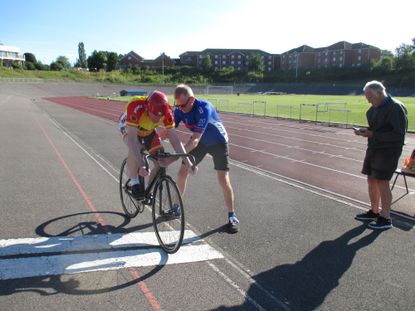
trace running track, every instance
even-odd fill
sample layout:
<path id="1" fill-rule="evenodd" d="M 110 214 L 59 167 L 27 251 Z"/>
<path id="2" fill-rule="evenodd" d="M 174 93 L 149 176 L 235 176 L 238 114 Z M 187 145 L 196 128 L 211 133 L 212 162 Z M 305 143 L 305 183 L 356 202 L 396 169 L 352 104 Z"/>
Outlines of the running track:
<path id="1" fill-rule="evenodd" d="M 221 113 L 221 116 L 229 135 L 230 141 L 230 155 L 231 159 L 241 162 L 265 173 L 272 174 L 309 187 L 318 189 L 345 200 L 367 206 L 367 192 L 366 179 L 360 172 L 366 147 L 366 140 L 355 136 L 353 130 L 321 126 L 313 124 L 267 118 L 260 118 L 234 114 Z M 117 122 L 120 115 L 124 109 L 125 103 L 107 100 L 99 100 L 86 97 L 54 97 L 47 100 L 57 103 L 97 116 Z M 415 218 L 415 207 L 413 203 L 413 194 L 415 187 L 415 179 L 409 178 L 408 183 L 411 193 L 394 204 L 393 210 Z M 403 156 L 409 154 L 415 147 L 415 135 L 408 134 Z M 403 182 L 400 178 L 394 191 L 395 198 L 399 198 L 404 192 Z M 189 134 L 183 127 L 179 127 L 179 132 L 183 139 Z"/>

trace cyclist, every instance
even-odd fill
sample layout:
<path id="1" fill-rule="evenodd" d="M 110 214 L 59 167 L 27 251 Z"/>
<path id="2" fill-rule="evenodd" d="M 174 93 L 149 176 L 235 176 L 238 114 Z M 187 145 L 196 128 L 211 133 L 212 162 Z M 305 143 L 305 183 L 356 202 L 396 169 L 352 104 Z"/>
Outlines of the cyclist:
<path id="1" fill-rule="evenodd" d="M 181 121 L 192 133 L 191 137 L 185 145 L 186 151 L 194 156 L 197 164 L 204 158 L 207 153 L 212 154 L 215 170 L 216 170 L 219 183 L 222 188 L 228 212 L 228 228 L 231 233 L 239 231 L 239 222 L 234 209 L 234 194 L 230 180 L 229 173 L 228 135 L 214 106 L 210 103 L 200 99 L 196 99 L 191 88 L 185 84 L 181 84 L 176 87 L 174 94 L 175 106 L 174 116 L 176 128 Z M 182 194 L 185 191 L 188 172 L 186 165 L 182 165 L 178 174 L 177 184 Z"/>
<path id="2" fill-rule="evenodd" d="M 119 127 L 124 141 L 128 147 L 128 154 L 127 163 L 131 180 L 132 192 L 132 196 L 136 199 L 142 199 L 144 189 L 144 185 L 140 185 L 138 174 L 144 177 L 151 173 L 150 168 L 146 169 L 144 161 L 141 154 L 141 150 L 147 150 L 151 155 L 159 151 L 163 151 L 163 147 L 161 144 L 160 138 L 155 129 L 162 124 L 166 130 L 166 134 L 175 152 L 180 153 L 186 153 L 185 149 L 176 132 L 173 114 L 166 95 L 162 91 L 154 90 L 148 97 L 144 96 L 135 96 L 127 103 L 124 113 L 120 116 L 119 123 Z M 190 168 L 191 164 L 188 158 L 183 159 L 186 166 Z"/>

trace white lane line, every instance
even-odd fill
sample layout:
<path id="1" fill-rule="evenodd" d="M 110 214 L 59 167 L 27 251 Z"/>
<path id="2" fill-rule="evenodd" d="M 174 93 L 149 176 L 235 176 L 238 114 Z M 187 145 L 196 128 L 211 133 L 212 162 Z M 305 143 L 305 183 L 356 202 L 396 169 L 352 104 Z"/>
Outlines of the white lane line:
<path id="1" fill-rule="evenodd" d="M 309 152 L 313 154 L 318 153 L 331 157 L 340 157 L 343 159 L 352 161 L 360 163 L 364 161 L 361 160 L 352 158 L 344 156 L 345 155 L 337 155 L 328 153 L 324 151 L 316 151 L 311 149 L 303 148 L 302 147 L 289 145 L 275 142 L 256 138 L 252 137 L 249 137 L 241 135 L 235 134 L 234 133 L 229 135 L 234 136 L 242 138 L 247 140 L 251 140 L 255 141 L 262 142 L 269 145 L 275 145 L 284 147 L 290 149 L 297 149 L 297 150 Z"/>
<path id="2" fill-rule="evenodd" d="M 276 173 L 262 169 L 256 166 L 251 165 L 244 162 L 234 160 L 230 160 L 230 163 L 233 165 L 251 172 L 286 184 L 305 191 L 310 192 L 319 196 L 324 197 L 343 204 L 365 211 L 370 207 L 370 204 L 329 190 L 295 179 Z M 391 211 L 392 214 L 404 218 L 413 222 L 415 218 Z M 352 202 L 362 205 L 362 206 L 351 203 Z M 395 186 L 400 188 L 405 189 L 405 188 L 399 186 Z M 366 206 L 367 208 L 361 207 Z"/>
<path id="3" fill-rule="evenodd" d="M 82 273 L 97 271 L 102 271 L 115 270 L 123 268 L 150 266 L 166 265 L 196 262 L 200 262 L 214 259 L 223 258 L 223 255 L 206 243 L 201 244 L 184 244 L 176 254 L 167 254 L 160 248 L 130 249 L 132 250 L 116 250 L 108 252 L 97 252 L 44 256 L 28 257 L 5 259 L 0 260 L 0 280 L 14 279 L 30 277 Z"/>
<path id="4" fill-rule="evenodd" d="M 115 250 L 121 248 L 145 247 L 150 248 L 158 247 L 159 244 L 154 232 L 134 232 L 125 234 L 117 233 L 108 234 L 88 235 L 73 237 L 65 236 L 30 238 L 4 239 L 0 240 L 0 258 L 8 256 L 15 256 L 52 253 L 61 253 L 78 251 L 105 250 Z M 185 230 L 184 237 L 184 244 L 189 244 L 198 241 L 204 242 L 204 240 L 200 239 L 192 230 Z"/>
<path id="5" fill-rule="evenodd" d="M 226 283 L 227 283 L 231 286 L 238 292 L 247 300 L 260 311 L 267 311 L 253 299 L 249 296 L 247 292 L 244 290 L 236 283 L 220 270 L 217 266 L 210 262 L 207 262 L 208 265 L 219 275 L 224 279 Z"/>
<path id="6" fill-rule="evenodd" d="M 197 262 L 214 259 L 223 258 L 222 254 L 206 243 L 199 244 L 195 242 L 205 242 L 190 230 L 185 230 L 185 243 L 178 252 L 172 255 L 168 255 L 158 248 L 158 242 L 153 232 L 137 232 L 125 234 L 108 234 L 73 237 L 50 237 L 11 239 L 0 240 L 0 280 L 39 276 L 68 274 L 107 270 L 121 269 L 121 268 Z M 92 251 L 88 253 L 69 254 L 70 252 L 82 252 Z M 62 253 L 57 255 L 48 255 L 52 253 Z M 133 249 L 121 250 L 126 248 L 137 248 Z M 138 249 L 145 245 L 145 249 Z M 26 255 L 38 255 L 29 257 Z"/>

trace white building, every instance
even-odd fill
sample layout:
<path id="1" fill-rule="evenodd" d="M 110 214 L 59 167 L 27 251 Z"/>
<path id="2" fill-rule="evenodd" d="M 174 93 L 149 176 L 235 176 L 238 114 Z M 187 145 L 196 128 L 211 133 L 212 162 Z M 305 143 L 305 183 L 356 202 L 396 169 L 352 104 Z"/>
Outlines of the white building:
<path id="1" fill-rule="evenodd" d="M 0 43 L 0 65 L 2 62 L 3 66 L 11 66 L 15 61 L 23 63 L 25 60 L 23 53 L 22 55 L 19 47 L 7 46 Z"/>

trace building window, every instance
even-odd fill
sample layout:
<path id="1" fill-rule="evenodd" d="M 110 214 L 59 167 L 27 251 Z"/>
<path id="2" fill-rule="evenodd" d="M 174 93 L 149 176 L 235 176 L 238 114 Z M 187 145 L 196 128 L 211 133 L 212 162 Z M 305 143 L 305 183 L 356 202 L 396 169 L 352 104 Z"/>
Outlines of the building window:
<path id="1" fill-rule="evenodd" d="M 343 57 L 340 57 L 339 60 L 342 61 L 343 61 Z"/>
<path id="2" fill-rule="evenodd" d="M 231 62 L 232 66 L 234 63 L 233 59 Z"/>
<path id="3" fill-rule="evenodd" d="M 271 71 L 271 67 L 268 67 L 268 71 Z"/>
<path id="4" fill-rule="evenodd" d="M 219 64 L 218 63 L 217 59 L 216 61 L 215 59 L 215 65 Z"/>
<path id="5" fill-rule="evenodd" d="M 218 55 L 215 55 L 215 59 L 219 58 L 218 57 Z"/>
<path id="6" fill-rule="evenodd" d="M 261 55 L 261 59 L 264 59 L 264 55 Z"/>
<path id="7" fill-rule="evenodd" d="M 242 64 L 241 63 L 241 61 L 238 61 L 238 65 Z"/>
<path id="8" fill-rule="evenodd" d="M 224 54 L 223 53 L 222 58 L 226 58 L 226 55 Z"/>
<path id="9" fill-rule="evenodd" d="M 358 59 L 360 62 L 361 60 L 361 56 L 359 54 Z"/>
<path id="10" fill-rule="evenodd" d="M 328 62 L 328 58 L 326 56 L 325 58 L 325 63 L 327 63 Z"/>
<path id="11" fill-rule="evenodd" d="M 222 60 L 222 64 L 226 64 L 226 63 L 225 59 L 223 62 Z"/>
<path id="12" fill-rule="evenodd" d="M 358 51 L 359 54 L 362 54 L 360 53 L 362 52 L 360 48 Z"/>
<path id="13" fill-rule="evenodd" d="M 238 58 L 239 59 L 241 59 L 241 55 L 239 53 Z"/>
<path id="14" fill-rule="evenodd" d="M 234 55 L 232 53 L 231 58 L 234 59 Z"/>
<path id="15" fill-rule="evenodd" d="M 271 65 L 273 63 L 270 61 L 268 61 L 268 65 Z"/>
<path id="16" fill-rule="evenodd" d="M 240 70 L 242 68 L 238 66 L 237 69 Z"/>
<path id="17" fill-rule="evenodd" d="M 336 57 L 333 57 L 333 62 L 336 62 Z"/>

